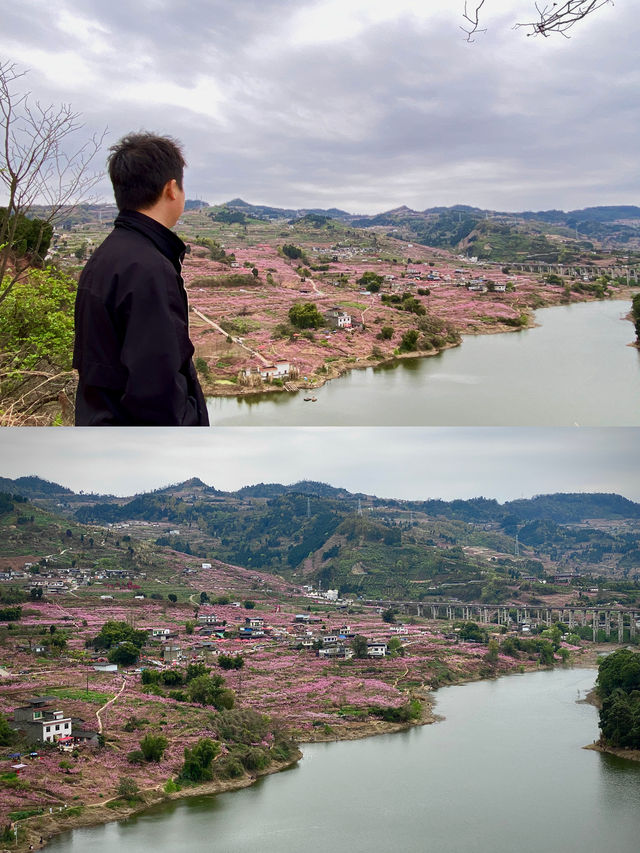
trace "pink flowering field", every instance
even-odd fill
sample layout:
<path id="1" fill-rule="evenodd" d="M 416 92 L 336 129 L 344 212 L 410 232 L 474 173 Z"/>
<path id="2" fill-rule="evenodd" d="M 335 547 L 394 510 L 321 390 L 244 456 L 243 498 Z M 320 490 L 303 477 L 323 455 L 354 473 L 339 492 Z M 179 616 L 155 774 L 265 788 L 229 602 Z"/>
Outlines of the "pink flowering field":
<path id="1" fill-rule="evenodd" d="M 215 323 L 235 323 L 232 338 L 241 337 L 242 343 L 268 360 L 288 360 L 315 385 L 356 366 L 367 366 L 392 358 L 404 332 L 416 327 L 419 317 L 383 304 L 381 293 L 410 291 L 423 305 L 429 315 L 450 323 L 460 334 L 483 334 L 515 330 L 507 324 L 539 307 L 561 304 L 567 300 L 563 288 L 543 283 L 541 276 L 514 272 L 503 274 L 500 266 L 478 267 L 462 262 L 443 250 L 435 252 L 424 247 L 409 248 L 397 240 L 399 256 L 412 252 L 413 258 L 431 259 L 434 266 L 397 264 L 374 257 L 331 262 L 329 272 L 315 273 L 303 282 L 293 263 L 278 255 L 278 246 L 266 243 L 233 247 L 239 268 L 234 270 L 194 253 L 185 262 L 184 273 L 191 305 Z M 259 359 L 192 313 L 191 328 L 198 355 L 207 361 L 211 377 L 202 377 L 208 394 L 236 394 L 265 389 L 235 384 L 240 370 L 261 365 Z M 337 305 L 350 314 L 356 323 L 364 323 L 365 329 L 342 330 L 332 333 L 326 328 L 315 331 L 311 341 L 299 333 L 294 340 L 274 336 L 275 326 L 286 322 L 288 309 L 297 301 L 312 301 L 322 313 Z M 249 274 L 245 261 L 259 270 L 253 287 L 215 287 L 215 278 L 231 272 Z M 385 283 L 380 294 L 363 293 L 356 282 L 366 270 L 395 279 Z M 461 284 L 475 277 L 514 287 L 510 292 L 470 292 Z M 418 280 L 413 271 L 439 273 L 439 281 Z M 377 336 L 383 325 L 394 327 L 392 340 L 381 340 Z M 316 245 L 317 252 L 331 253 L 330 245 Z M 428 296 L 418 295 L 418 288 L 431 290 Z M 588 298 L 572 293 L 571 300 Z"/>
<path id="2" fill-rule="evenodd" d="M 376 609 L 359 606 L 347 612 L 313 599 L 273 576 L 216 563 L 193 579 L 193 601 L 170 606 L 167 601 L 122 599 L 107 602 L 87 597 L 61 596 L 54 601 L 29 602 L 19 623 L 11 630 L 0 627 L 0 711 L 8 717 L 30 696 L 56 695 L 56 706 L 67 715 L 81 718 L 90 729 L 98 726 L 97 710 L 118 695 L 101 714 L 105 744 L 101 749 L 78 747 L 71 756 L 51 747 L 40 748 L 38 759 L 28 759 L 17 781 L 9 778 L 12 762 L 6 749 L 0 774 L 0 826 L 14 810 L 29 808 L 56 809 L 77 804 L 91 804 L 114 797 L 120 777 L 131 776 L 141 788 L 162 787 L 181 767 L 184 749 L 204 736 L 216 737 L 215 710 L 147 692 L 138 667 L 130 667 L 113 674 L 94 671 L 86 644 L 108 619 L 133 623 L 137 629 L 168 628 L 173 635 L 166 641 L 180 646 L 184 654 L 204 661 L 235 693 L 236 706 L 265 713 L 286 726 L 298 741 L 359 736 L 394 727 L 376 720 L 376 710 L 399 708 L 418 697 L 429 720 L 430 692 L 440 685 L 537 666 L 535 662 L 500 655 L 490 666 L 486 660 L 487 646 L 445 640 L 449 624 L 414 618 L 406 624 L 386 624 Z M 308 631 L 316 639 L 345 630 L 378 641 L 399 640 L 405 652 L 381 658 L 340 660 L 320 658 L 312 648 L 299 648 Z M 202 636 L 199 627 L 189 635 L 185 624 L 194 618 L 200 590 L 225 590 L 231 602 L 251 588 L 256 607 L 246 611 L 244 606 L 203 604 L 198 613 L 214 613 L 219 621 L 226 621 L 228 637 Z M 131 765 L 126 758 L 147 731 L 164 734 L 170 743 L 162 760 L 158 764 Z M 26 639 L 45 641 L 51 625 L 68 636 L 67 648 L 58 658 L 30 652 Z M 154 668 L 163 656 L 163 641 L 150 638 L 139 663 Z M 264 619 L 264 634 L 245 640 L 236 632 L 248 616 Z M 224 672 L 217 665 L 218 653 L 243 656 L 243 668 Z M 145 721 L 140 728 L 127 732 L 124 725 L 134 717 Z M 310 623 L 295 622 L 295 613 L 310 613 Z"/>

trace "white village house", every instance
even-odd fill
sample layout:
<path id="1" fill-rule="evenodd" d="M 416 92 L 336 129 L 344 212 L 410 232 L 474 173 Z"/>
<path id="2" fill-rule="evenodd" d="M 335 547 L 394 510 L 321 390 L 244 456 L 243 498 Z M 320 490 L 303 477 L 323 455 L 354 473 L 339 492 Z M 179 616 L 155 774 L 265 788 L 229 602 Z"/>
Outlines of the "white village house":
<path id="1" fill-rule="evenodd" d="M 328 311 L 324 313 L 325 319 L 330 326 L 334 328 L 352 328 L 352 317 L 346 312 L 342 310 L 337 306 L 335 306 Z"/>
<path id="2" fill-rule="evenodd" d="M 27 699 L 27 705 L 15 709 L 13 728 L 24 732 L 30 742 L 53 742 L 72 736 L 72 719 L 66 716 L 62 710 L 54 709 L 51 703 L 59 701 L 54 697 L 43 696 Z"/>

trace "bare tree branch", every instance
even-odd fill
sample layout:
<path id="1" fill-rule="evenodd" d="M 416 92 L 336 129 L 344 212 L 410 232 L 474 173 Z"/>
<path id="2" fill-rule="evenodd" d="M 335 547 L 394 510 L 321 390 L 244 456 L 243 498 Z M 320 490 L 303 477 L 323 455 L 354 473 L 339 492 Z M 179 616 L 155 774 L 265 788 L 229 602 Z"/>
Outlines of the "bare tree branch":
<path id="1" fill-rule="evenodd" d="M 547 37 L 553 33 L 558 33 L 568 38 L 567 31 L 577 23 L 605 5 L 614 5 L 613 0 L 566 0 L 562 3 L 553 2 L 542 5 L 534 3 L 539 18 L 535 21 L 515 23 L 514 28 L 529 28 L 528 36 L 541 35 Z M 466 42 L 473 43 L 475 34 L 486 32 L 486 28 L 480 28 L 480 12 L 486 0 L 474 0 L 471 10 L 465 1 L 463 17 L 469 26 L 460 26 L 466 36 Z"/>
<path id="2" fill-rule="evenodd" d="M 463 17 L 471 26 L 470 29 L 464 26 L 459 27 L 466 33 L 466 41 L 470 43 L 476 40 L 472 37 L 477 33 L 481 33 L 486 32 L 486 29 L 480 29 L 479 24 L 480 11 L 485 3 L 485 0 L 476 1 L 475 7 L 469 15 L 468 5 L 465 1 Z"/>
<path id="3" fill-rule="evenodd" d="M 0 305 L 39 253 L 48 229 L 60 216 L 87 199 L 90 192 L 100 178 L 100 174 L 89 170 L 91 162 L 101 147 L 106 130 L 74 145 L 83 128 L 80 117 L 68 104 L 43 106 L 39 101 L 30 102 L 31 93 L 16 91 L 27 72 L 19 70 L 15 64 L 9 61 L 0 63 L 0 184 L 4 184 L 7 197 L 6 216 L 0 218 Z M 41 223 L 39 233 L 29 255 L 25 257 L 14 251 L 14 240 L 20 217 L 28 216 L 35 204 L 43 205 L 45 213 L 37 218 Z"/>
<path id="4" fill-rule="evenodd" d="M 536 2 L 536 9 L 538 13 L 538 20 L 532 22 L 516 24 L 514 28 L 528 27 L 532 30 L 527 35 L 542 35 L 546 37 L 553 33 L 559 33 L 568 38 L 566 32 L 578 22 L 605 5 L 614 5 L 613 0 L 568 0 L 561 5 L 555 2 L 541 8 Z"/>

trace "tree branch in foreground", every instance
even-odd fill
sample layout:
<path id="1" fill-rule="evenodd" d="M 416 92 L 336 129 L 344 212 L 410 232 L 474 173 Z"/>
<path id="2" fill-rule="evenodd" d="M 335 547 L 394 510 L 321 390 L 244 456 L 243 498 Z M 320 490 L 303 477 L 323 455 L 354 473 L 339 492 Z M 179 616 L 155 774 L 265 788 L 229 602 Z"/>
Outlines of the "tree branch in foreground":
<path id="1" fill-rule="evenodd" d="M 542 35 L 547 37 L 553 33 L 558 33 L 568 38 L 567 31 L 579 22 L 605 5 L 614 5 L 613 0 L 567 0 L 561 4 L 554 2 L 542 6 L 535 2 L 538 19 L 533 21 L 516 23 L 513 28 L 526 28 L 530 29 L 526 36 Z M 466 42 L 473 43 L 475 34 L 486 32 L 486 28 L 480 28 L 480 12 L 486 0 L 475 0 L 471 7 L 465 1 L 463 17 L 469 26 L 460 26 L 466 36 Z"/>

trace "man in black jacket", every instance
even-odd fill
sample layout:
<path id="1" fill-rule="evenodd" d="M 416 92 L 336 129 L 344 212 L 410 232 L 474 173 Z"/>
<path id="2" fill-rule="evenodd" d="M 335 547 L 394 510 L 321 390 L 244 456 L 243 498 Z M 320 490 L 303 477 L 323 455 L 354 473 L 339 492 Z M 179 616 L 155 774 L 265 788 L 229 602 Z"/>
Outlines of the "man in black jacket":
<path id="1" fill-rule="evenodd" d="M 188 333 L 188 302 L 180 270 L 186 245 L 171 230 L 184 210 L 183 170 L 186 163 L 175 140 L 146 133 L 128 135 L 110 149 L 109 171 L 119 212 L 113 231 L 94 252 L 80 276 L 75 313 L 75 340 L 73 365 L 79 372 L 75 423 L 79 426 L 146 426 L 208 426 L 206 405 L 192 360 L 194 349 Z"/>

